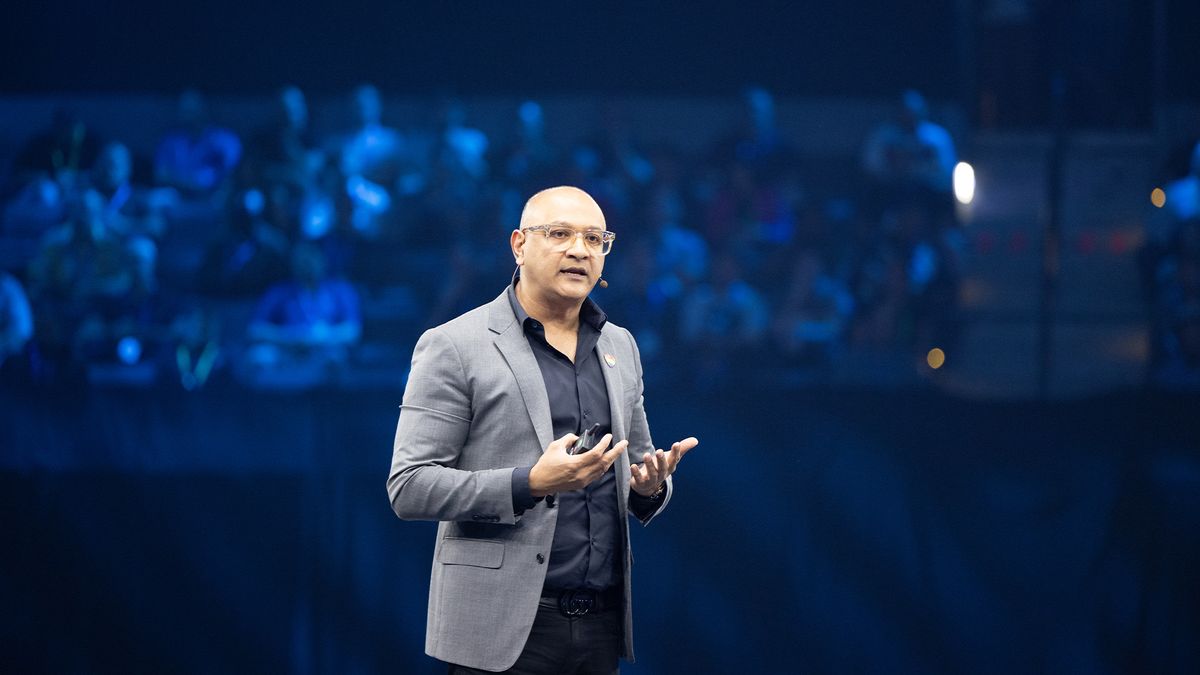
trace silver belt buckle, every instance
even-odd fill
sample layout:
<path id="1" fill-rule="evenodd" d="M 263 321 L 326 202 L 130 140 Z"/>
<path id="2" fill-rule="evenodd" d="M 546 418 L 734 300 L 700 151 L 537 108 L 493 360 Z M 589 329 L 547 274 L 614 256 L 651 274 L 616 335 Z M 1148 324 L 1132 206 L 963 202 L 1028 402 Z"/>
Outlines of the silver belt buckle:
<path id="1" fill-rule="evenodd" d="M 594 608 L 595 604 L 594 594 L 584 591 L 567 590 L 562 592 L 559 597 L 559 608 L 561 613 L 569 617 L 579 617 L 587 614 Z"/>

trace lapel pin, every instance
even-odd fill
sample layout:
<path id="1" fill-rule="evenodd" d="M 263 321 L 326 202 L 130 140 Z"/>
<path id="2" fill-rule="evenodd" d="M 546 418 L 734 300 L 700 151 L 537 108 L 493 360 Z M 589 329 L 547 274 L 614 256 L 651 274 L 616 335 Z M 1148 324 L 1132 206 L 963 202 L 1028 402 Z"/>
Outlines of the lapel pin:
<path id="1" fill-rule="evenodd" d="M 617 361 L 615 356 L 609 353 L 605 353 L 603 358 L 609 367 L 615 367 Z"/>

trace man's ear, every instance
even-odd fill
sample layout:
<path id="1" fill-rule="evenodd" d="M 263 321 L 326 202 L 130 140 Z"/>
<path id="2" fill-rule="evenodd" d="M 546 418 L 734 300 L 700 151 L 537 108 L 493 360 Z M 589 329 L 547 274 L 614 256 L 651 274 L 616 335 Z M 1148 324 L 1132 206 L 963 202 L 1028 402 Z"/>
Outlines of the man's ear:
<path id="1" fill-rule="evenodd" d="M 516 264 L 521 265 L 523 261 L 523 249 L 526 241 L 526 237 L 522 231 L 518 229 L 514 229 L 510 236 L 510 245 Z"/>

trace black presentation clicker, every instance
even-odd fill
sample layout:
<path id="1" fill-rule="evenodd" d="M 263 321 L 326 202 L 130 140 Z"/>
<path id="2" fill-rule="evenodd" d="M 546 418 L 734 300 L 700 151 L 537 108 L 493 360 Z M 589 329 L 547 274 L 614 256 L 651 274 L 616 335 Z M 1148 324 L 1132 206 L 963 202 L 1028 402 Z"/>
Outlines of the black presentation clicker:
<path id="1" fill-rule="evenodd" d="M 600 427 L 600 423 L 595 423 L 581 435 L 569 450 L 567 454 L 579 454 L 589 451 L 597 443 Z"/>

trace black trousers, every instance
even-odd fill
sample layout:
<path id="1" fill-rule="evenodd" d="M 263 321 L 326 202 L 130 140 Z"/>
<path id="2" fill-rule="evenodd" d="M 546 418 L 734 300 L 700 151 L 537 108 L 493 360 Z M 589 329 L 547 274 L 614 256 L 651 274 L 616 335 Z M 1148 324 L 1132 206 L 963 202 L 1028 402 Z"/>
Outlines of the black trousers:
<path id="1" fill-rule="evenodd" d="M 616 675 L 619 671 L 619 662 L 623 634 L 622 609 L 618 606 L 572 618 L 561 614 L 556 603 L 542 600 L 539 604 L 535 620 L 523 651 L 514 665 L 503 673 L 514 675 Z M 486 675 L 490 672 L 449 664 L 449 675 Z"/>

